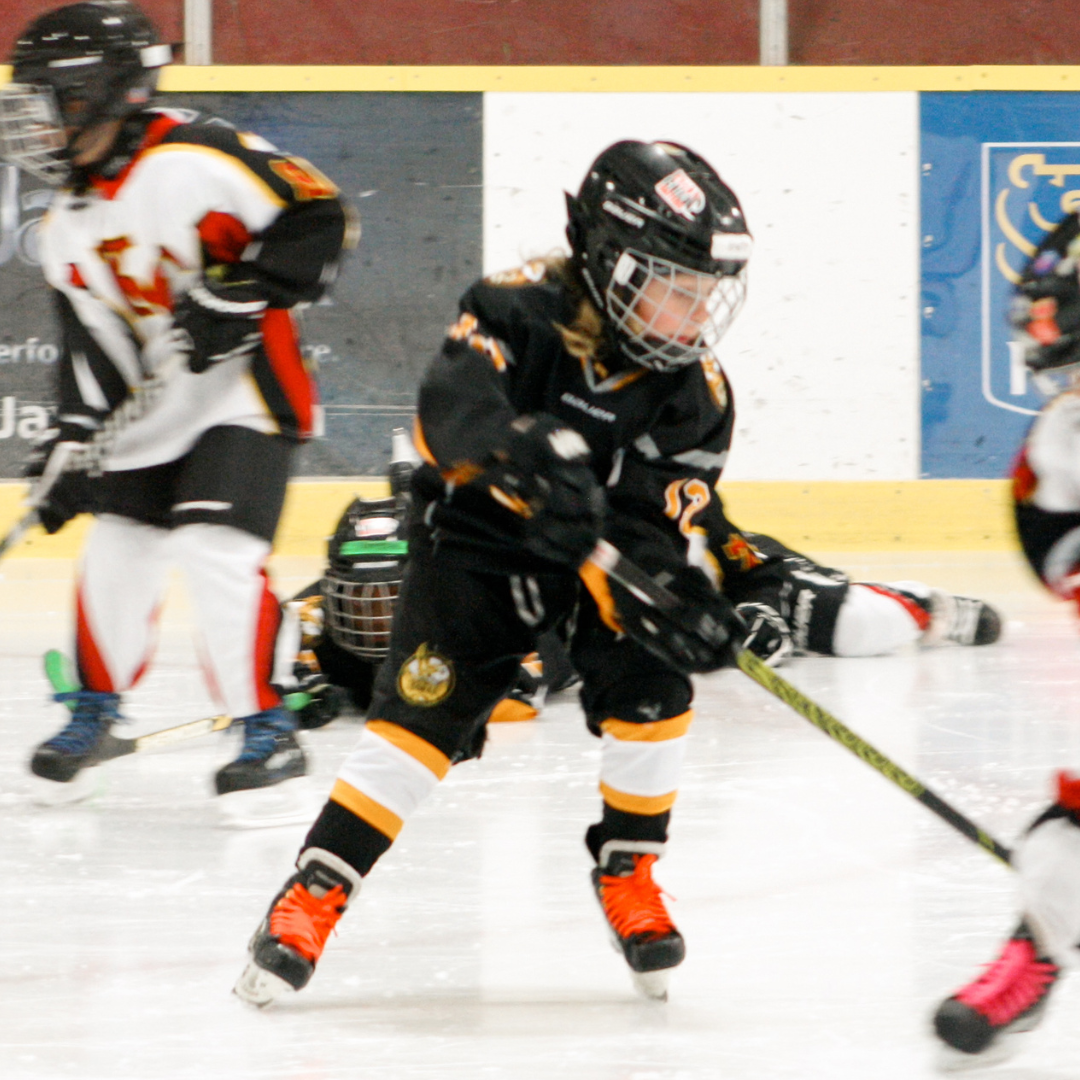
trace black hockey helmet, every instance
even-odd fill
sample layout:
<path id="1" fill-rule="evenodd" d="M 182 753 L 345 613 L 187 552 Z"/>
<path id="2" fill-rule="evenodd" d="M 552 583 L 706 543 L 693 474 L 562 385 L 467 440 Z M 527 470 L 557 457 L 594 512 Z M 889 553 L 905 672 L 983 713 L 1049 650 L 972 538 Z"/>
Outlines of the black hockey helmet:
<path id="1" fill-rule="evenodd" d="M 354 499 L 340 519 L 328 547 L 328 564 L 322 583 L 326 629 L 333 641 L 344 650 L 366 659 L 379 660 L 388 653 L 393 610 L 398 596 L 408 548 L 402 523 L 403 503 L 394 497 L 376 500 Z"/>
<path id="2" fill-rule="evenodd" d="M 1074 213 L 1065 218 L 1041 243 L 1021 274 L 1009 312 L 1015 340 L 1023 345 L 1025 365 L 1032 374 L 1036 384 L 1045 394 L 1055 394 L 1066 387 L 1080 370 L 1080 218 Z"/>
<path id="3" fill-rule="evenodd" d="M 609 317 L 622 352 L 637 363 L 661 372 L 692 363 L 718 343 L 745 301 L 745 269 L 753 244 L 737 197 L 705 160 L 684 146 L 668 142 L 621 141 L 606 149 L 593 163 L 576 197 L 567 193 L 568 236 L 575 263 L 595 303 Z M 658 325 L 655 313 L 674 297 L 688 316 L 675 328 Z"/>
<path id="4" fill-rule="evenodd" d="M 160 68 L 171 61 L 171 47 L 160 43 L 156 28 L 142 10 L 128 0 L 86 0 L 55 9 L 37 18 L 20 34 L 10 59 L 13 68 L 11 82 L 0 91 L 0 158 L 20 167 L 53 185 L 64 183 L 70 172 L 67 149 L 80 132 L 105 121 L 122 119 L 144 108 L 156 88 Z"/>

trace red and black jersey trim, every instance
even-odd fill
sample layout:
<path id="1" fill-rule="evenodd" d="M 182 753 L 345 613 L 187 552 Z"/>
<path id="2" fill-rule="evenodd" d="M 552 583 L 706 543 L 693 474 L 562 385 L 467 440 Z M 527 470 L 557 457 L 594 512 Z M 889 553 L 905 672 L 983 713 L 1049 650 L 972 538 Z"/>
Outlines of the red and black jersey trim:
<path id="1" fill-rule="evenodd" d="M 265 402 L 277 422 L 283 437 L 299 441 L 306 440 L 314 434 L 316 408 L 318 401 L 317 386 L 302 356 L 294 321 L 287 310 L 272 308 L 265 313 L 262 323 L 263 347 L 255 353 L 252 363 L 252 375 Z"/>

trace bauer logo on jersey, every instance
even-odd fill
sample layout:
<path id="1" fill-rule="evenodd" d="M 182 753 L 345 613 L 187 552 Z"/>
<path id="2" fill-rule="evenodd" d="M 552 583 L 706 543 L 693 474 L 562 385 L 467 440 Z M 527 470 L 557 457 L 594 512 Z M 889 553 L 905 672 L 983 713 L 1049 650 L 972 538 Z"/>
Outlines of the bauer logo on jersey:
<path id="1" fill-rule="evenodd" d="M 455 674 L 452 661 L 433 651 L 424 642 L 405 662 L 400 669 L 397 681 L 397 687 L 400 698 L 410 704 L 422 707 L 431 707 L 439 704 L 449 696 L 455 686 Z"/>
<path id="2" fill-rule="evenodd" d="M 655 187 L 658 196 L 675 212 L 688 220 L 692 220 L 703 211 L 706 205 L 706 197 L 702 190 L 684 170 L 677 169 L 658 182 Z"/>

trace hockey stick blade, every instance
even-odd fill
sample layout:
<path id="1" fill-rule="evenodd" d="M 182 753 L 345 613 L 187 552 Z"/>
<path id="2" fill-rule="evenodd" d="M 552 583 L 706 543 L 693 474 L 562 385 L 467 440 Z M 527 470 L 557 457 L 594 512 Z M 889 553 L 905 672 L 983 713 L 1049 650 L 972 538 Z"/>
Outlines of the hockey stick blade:
<path id="1" fill-rule="evenodd" d="M 131 754 L 156 749 L 176 743 L 226 729 L 231 725 L 233 719 L 229 715 L 219 714 L 163 729 L 133 738 L 121 738 L 110 733 L 104 739 L 95 753 L 95 764 Z M 55 693 L 70 693 L 80 689 L 78 678 L 71 660 L 60 651 L 54 649 L 46 652 L 44 659 L 45 674 Z"/>
<path id="2" fill-rule="evenodd" d="M 837 718 L 806 696 L 747 649 L 738 652 L 737 664 L 745 674 L 824 733 L 868 764 L 964 836 L 1007 865 L 1011 865 L 1010 850 L 845 725 Z M 606 541 L 601 541 L 588 559 L 643 601 L 661 611 L 668 611 L 682 604 L 679 598 L 650 577 Z"/>

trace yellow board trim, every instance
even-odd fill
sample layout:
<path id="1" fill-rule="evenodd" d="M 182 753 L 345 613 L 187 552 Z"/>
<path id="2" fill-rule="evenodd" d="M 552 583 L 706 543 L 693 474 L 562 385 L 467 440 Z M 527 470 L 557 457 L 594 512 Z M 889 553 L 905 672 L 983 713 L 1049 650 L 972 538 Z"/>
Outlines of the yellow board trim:
<path id="1" fill-rule="evenodd" d="M 665 741 L 686 736 L 694 717 L 694 710 L 689 710 L 673 718 L 647 723 L 633 723 L 611 718 L 604 720 L 600 725 L 603 732 L 620 741 L 639 741 L 654 742 Z"/>
<path id="2" fill-rule="evenodd" d="M 336 779 L 329 798 L 372 826 L 391 840 L 395 840 L 403 827 L 403 820 L 391 811 L 341 779 Z"/>
<path id="3" fill-rule="evenodd" d="M 743 66 L 524 66 L 450 66 L 220 65 L 197 66 L 172 65 L 162 70 L 161 90 L 172 92 L 357 92 L 370 91 L 425 92 L 787 92 L 1047 91 L 1080 89 L 1080 65 L 927 66 L 799 66 L 777 67 Z M 0 85 L 8 81 L 11 68 L 0 65 Z"/>
<path id="4" fill-rule="evenodd" d="M 384 739 L 421 763 L 441 781 L 450 770 L 450 761 L 448 757 L 427 741 L 394 723 L 385 720 L 377 719 L 368 721 L 365 726 L 368 731 Z"/>
<path id="5" fill-rule="evenodd" d="M 741 527 L 773 535 L 791 546 L 811 552 L 882 551 L 1016 551 L 1008 480 L 920 480 L 916 481 L 779 481 L 723 483 L 720 488 L 731 519 Z M 390 494 L 387 482 L 379 477 L 291 481 L 273 551 L 280 556 L 323 556 L 337 520 L 355 495 L 378 499 Z M 73 558 L 80 549 L 90 519 L 79 517 L 52 538 L 36 528 L 7 558 Z M 18 481 L 0 482 L 0 534 L 5 533 L 25 511 L 21 504 L 26 485 Z"/>
<path id="6" fill-rule="evenodd" d="M 1006 551 L 1019 549 L 1013 525 L 1010 485 L 1007 480 L 917 480 L 892 482 L 882 481 L 741 482 L 721 484 L 720 491 L 731 520 L 741 527 L 774 536 L 790 546 L 814 552 L 956 550 Z"/>
<path id="7" fill-rule="evenodd" d="M 624 812 L 642 815 L 656 815 L 670 810 L 676 801 L 677 791 L 654 797 L 634 795 L 618 791 L 601 782 L 599 788 L 605 803 L 614 809 Z"/>

